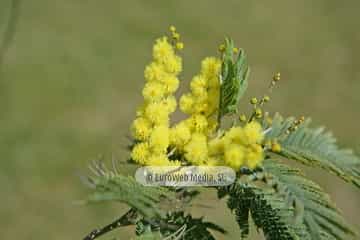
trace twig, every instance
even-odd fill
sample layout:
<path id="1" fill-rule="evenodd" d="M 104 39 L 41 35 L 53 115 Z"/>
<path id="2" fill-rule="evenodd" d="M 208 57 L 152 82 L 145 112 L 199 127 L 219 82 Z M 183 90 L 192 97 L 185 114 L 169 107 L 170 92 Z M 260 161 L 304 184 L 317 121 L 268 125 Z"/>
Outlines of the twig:
<path id="1" fill-rule="evenodd" d="M 118 219 L 113 222 L 110 224 L 100 229 L 96 229 L 94 230 L 86 236 L 83 240 L 93 240 L 119 227 L 132 225 L 133 224 L 135 223 L 135 219 L 136 219 L 138 215 L 136 211 L 137 210 L 131 209 L 130 210 Z"/>

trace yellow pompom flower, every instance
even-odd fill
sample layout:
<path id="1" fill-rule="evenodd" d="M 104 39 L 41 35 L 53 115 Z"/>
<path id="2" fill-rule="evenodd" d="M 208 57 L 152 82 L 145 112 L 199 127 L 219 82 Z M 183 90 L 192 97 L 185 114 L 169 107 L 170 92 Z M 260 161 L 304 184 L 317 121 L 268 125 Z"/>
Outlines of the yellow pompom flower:
<path id="1" fill-rule="evenodd" d="M 177 105 L 176 98 L 174 96 L 170 96 L 168 97 L 163 99 L 161 102 L 163 104 L 164 110 L 165 111 L 169 112 L 167 113 L 173 113 L 176 109 Z"/>
<path id="2" fill-rule="evenodd" d="M 201 101 L 206 102 L 208 98 L 208 92 L 206 88 L 199 88 L 201 87 L 193 89 L 192 93 L 195 98 L 200 102 Z"/>
<path id="3" fill-rule="evenodd" d="M 250 143 L 255 143 L 260 142 L 262 141 L 264 136 L 263 133 L 261 125 L 257 122 L 255 121 L 253 121 L 245 125 L 244 129 L 244 133 L 247 141 Z"/>
<path id="4" fill-rule="evenodd" d="M 151 132 L 151 126 L 150 122 L 147 119 L 140 117 L 133 121 L 132 128 L 131 127 L 133 137 L 137 140 L 141 140 L 140 141 L 144 140 L 148 138 Z"/>
<path id="5" fill-rule="evenodd" d="M 262 162 L 263 158 L 263 151 L 262 147 L 258 144 L 251 144 L 247 150 L 248 150 L 246 157 L 247 163 L 246 161 L 247 166 L 251 169 L 253 169 L 259 165 Z"/>
<path id="6" fill-rule="evenodd" d="M 156 101 L 160 99 L 164 96 L 165 92 L 165 88 L 164 87 L 161 83 L 155 82 L 150 82 L 146 83 L 144 88 L 142 92 L 143 96 L 146 101 Z"/>
<path id="7" fill-rule="evenodd" d="M 223 165 L 223 161 L 222 161 L 219 159 L 214 157 L 210 157 L 209 159 L 208 157 L 207 163 L 206 161 L 207 166 L 218 166 Z"/>
<path id="8" fill-rule="evenodd" d="M 193 112 L 194 98 L 191 94 L 185 94 L 181 96 L 180 101 L 180 107 L 181 111 L 185 113 L 190 114 Z"/>
<path id="9" fill-rule="evenodd" d="M 176 43 L 176 47 L 178 50 L 182 50 L 184 47 L 184 43 L 182 42 L 178 42 Z"/>
<path id="10" fill-rule="evenodd" d="M 236 144 L 230 144 L 225 147 L 224 158 L 224 160 L 227 165 L 235 170 L 239 170 L 242 165 L 243 165 L 244 161 L 245 154 L 245 150 L 243 146 Z"/>
<path id="11" fill-rule="evenodd" d="M 166 75 L 166 73 L 163 65 L 160 64 L 155 62 L 153 62 L 146 66 L 144 73 L 145 80 L 150 82 L 155 81 L 161 81 Z"/>
<path id="12" fill-rule="evenodd" d="M 146 160 L 150 155 L 150 151 L 149 146 L 148 144 L 144 142 L 145 143 L 139 143 L 134 146 L 131 153 L 131 158 L 136 162 L 140 164 L 145 165 L 146 164 Z"/>
<path id="13" fill-rule="evenodd" d="M 201 75 L 198 75 L 194 76 L 190 84 L 191 89 L 196 88 L 206 88 L 207 86 L 207 78 L 200 74 Z"/>
<path id="14" fill-rule="evenodd" d="M 186 122 L 181 122 L 178 124 L 170 130 L 170 143 L 181 150 L 188 141 L 190 140 L 191 136 L 191 132 L 189 128 L 185 123 Z"/>
<path id="15" fill-rule="evenodd" d="M 208 57 L 204 59 L 201 64 L 201 74 L 205 76 L 209 79 L 216 78 L 217 78 L 221 68 L 221 60 L 218 58 L 212 57 Z"/>
<path id="16" fill-rule="evenodd" d="M 171 74 L 178 75 L 182 70 L 182 59 L 178 56 L 174 55 L 165 60 L 163 63 L 165 71 Z"/>
<path id="17" fill-rule="evenodd" d="M 233 142 L 239 144 L 246 144 L 246 141 L 244 129 L 240 127 L 233 127 L 228 130 L 228 131 L 225 135 L 225 139 L 230 142 Z"/>
<path id="18" fill-rule="evenodd" d="M 164 109 L 164 105 L 160 102 L 152 102 L 147 105 L 145 109 L 145 114 L 146 118 L 150 120 L 150 122 L 157 125 L 161 124 L 164 125 L 168 124 L 169 120 L 168 112 Z"/>
<path id="19" fill-rule="evenodd" d="M 274 141 L 276 142 L 272 142 L 271 145 L 271 149 L 272 151 L 277 153 L 281 152 L 281 146 L 278 142 Z"/>
<path id="20" fill-rule="evenodd" d="M 194 134 L 193 134 L 191 139 L 188 144 L 186 144 L 184 149 L 185 151 L 185 158 L 191 163 L 197 165 L 204 165 L 208 157 L 207 140 L 206 136 L 203 134 L 196 133 Z"/>
<path id="21" fill-rule="evenodd" d="M 169 27 L 169 28 L 171 32 L 176 32 L 176 27 L 172 25 Z"/>
<path id="22" fill-rule="evenodd" d="M 171 164 L 166 154 L 154 154 L 150 155 L 146 162 L 146 165 L 153 166 L 171 166 Z"/>
<path id="23" fill-rule="evenodd" d="M 163 84 L 165 91 L 167 94 L 171 94 L 175 92 L 178 89 L 179 85 L 179 80 L 176 76 L 168 74 L 168 75 L 161 80 L 162 85 Z"/>
<path id="24" fill-rule="evenodd" d="M 157 61 L 161 63 L 163 63 L 174 56 L 174 50 L 172 45 L 168 42 L 167 37 L 163 37 L 158 39 L 157 39 L 155 44 L 153 47 L 153 58 Z"/>
<path id="25" fill-rule="evenodd" d="M 155 127 L 150 136 L 150 141 L 149 139 L 150 146 L 153 151 L 157 153 L 162 152 L 160 153 L 165 153 L 169 144 L 169 129 L 167 126 L 163 126 L 161 125 L 156 127 Z"/>
<path id="26" fill-rule="evenodd" d="M 200 99 L 202 98 L 195 97 L 197 101 L 193 106 L 193 114 L 201 114 L 205 116 L 206 116 L 209 110 L 209 105 L 206 98 Z"/>
<path id="27" fill-rule="evenodd" d="M 199 114 L 195 114 L 186 120 L 186 122 L 187 124 L 192 131 L 197 132 L 206 132 L 208 126 L 208 122 L 206 117 L 203 115 Z"/>
<path id="28" fill-rule="evenodd" d="M 218 137 L 209 141 L 208 146 L 209 154 L 213 156 L 214 155 L 222 155 L 224 153 L 225 143 L 224 139 Z"/>
<path id="29" fill-rule="evenodd" d="M 195 92 L 199 90 L 197 89 L 206 89 L 207 85 L 207 79 L 205 78 L 201 75 L 196 75 L 198 76 L 195 76 L 192 80 L 190 84 L 190 87 L 191 91 Z"/>

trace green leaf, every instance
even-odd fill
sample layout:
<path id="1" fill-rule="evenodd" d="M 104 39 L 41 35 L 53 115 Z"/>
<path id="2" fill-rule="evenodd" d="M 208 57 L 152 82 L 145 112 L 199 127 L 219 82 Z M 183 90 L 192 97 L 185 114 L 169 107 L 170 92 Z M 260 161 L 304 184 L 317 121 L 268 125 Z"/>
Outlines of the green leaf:
<path id="1" fill-rule="evenodd" d="M 305 178 L 301 171 L 270 159 L 266 159 L 264 162 L 264 171 L 271 175 L 270 178 L 272 183 L 281 194 L 286 196 L 287 201 L 301 209 L 300 212 L 301 216 L 299 217 L 305 225 L 307 230 L 310 234 L 310 240 L 316 240 L 334 239 L 341 240 L 348 240 L 356 234 L 353 231 L 345 221 L 341 215 L 339 210 L 332 204 L 328 195 L 315 183 Z"/>
<path id="2" fill-rule="evenodd" d="M 281 145 L 281 150 L 280 155 L 296 160 L 304 164 L 312 166 L 317 166 L 335 174 L 344 180 L 352 183 L 358 187 L 360 187 L 360 160 L 350 149 L 341 149 L 337 146 L 335 137 L 329 132 L 325 131 L 323 127 L 317 128 L 309 128 L 310 120 L 308 120 L 301 124 L 296 131 L 292 132 L 288 135 L 284 135 L 284 133 L 292 123 L 294 119 L 290 118 L 283 120 L 279 114 L 274 117 L 271 131 L 269 131 L 265 137 L 269 139 L 278 138 Z"/>
<path id="3" fill-rule="evenodd" d="M 225 50 L 223 54 L 221 74 L 220 100 L 219 103 L 219 114 L 218 116 L 219 122 L 223 116 L 227 114 L 237 113 L 237 107 L 240 99 L 243 95 L 247 88 L 248 82 L 248 78 L 250 71 L 245 53 L 243 49 L 240 49 L 238 55 L 234 57 L 234 44 L 231 39 L 225 38 Z"/>
<path id="4" fill-rule="evenodd" d="M 228 203 L 228 207 L 234 212 L 241 231 L 241 238 L 247 238 L 249 231 L 249 216 L 250 214 L 256 226 L 262 229 L 267 240 L 280 240 L 309 239 L 305 230 L 305 226 L 301 223 L 294 222 L 294 209 L 286 204 L 281 196 L 280 196 L 272 189 L 261 188 L 249 183 L 241 183 L 238 181 L 225 190 L 229 196 Z"/>
<path id="5" fill-rule="evenodd" d="M 175 201 L 175 193 L 168 190 L 168 189 L 161 187 L 147 187 L 140 184 L 132 177 L 128 176 L 124 176 L 107 170 L 99 165 L 96 166 L 95 176 L 89 177 L 88 182 L 94 190 L 87 200 L 88 203 L 93 203 L 107 201 L 116 201 L 124 203 L 135 209 L 143 216 L 151 218 L 152 217 L 159 217 L 165 215 L 165 211 L 159 208 L 167 202 L 169 203 Z"/>

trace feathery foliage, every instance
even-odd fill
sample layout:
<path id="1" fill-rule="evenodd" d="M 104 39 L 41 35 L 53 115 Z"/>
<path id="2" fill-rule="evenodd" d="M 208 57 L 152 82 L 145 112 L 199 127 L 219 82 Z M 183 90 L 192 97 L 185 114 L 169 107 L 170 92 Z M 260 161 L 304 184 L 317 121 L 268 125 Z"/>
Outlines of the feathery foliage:
<path id="1" fill-rule="evenodd" d="M 281 155 L 291 159 L 297 160 L 304 164 L 312 166 L 318 166 L 335 174 L 347 182 L 351 182 L 358 187 L 360 187 L 360 159 L 354 155 L 352 151 L 348 149 L 340 149 L 336 144 L 336 140 L 330 132 L 326 132 L 323 127 L 315 128 L 310 128 L 309 125 L 311 121 L 309 119 L 300 125 L 296 131 L 292 131 L 289 135 L 283 134 L 291 125 L 294 120 L 293 118 L 288 118 L 284 120 L 278 113 L 274 118 L 271 128 L 266 137 L 270 139 L 273 138 L 277 138 L 281 145 Z"/>
<path id="2" fill-rule="evenodd" d="M 241 237 L 246 238 L 249 233 L 249 216 L 251 216 L 255 225 L 259 228 L 263 230 L 266 239 L 272 240 L 308 239 L 304 224 L 294 221 L 294 211 L 293 207 L 286 204 L 281 196 L 277 195 L 272 189 L 261 188 L 251 183 L 244 183 L 238 182 L 228 187 L 220 190 L 219 197 L 223 197 L 224 193 L 229 195 L 228 206 L 234 212 L 241 231 Z"/>
<path id="3" fill-rule="evenodd" d="M 147 217 L 164 216 L 164 211 L 160 208 L 160 204 L 169 201 L 169 202 L 174 201 L 175 197 L 174 192 L 162 187 L 146 187 L 137 182 L 132 176 L 124 176 L 108 170 L 99 163 L 95 163 L 94 168 L 95 175 L 88 178 L 88 182 L 94 189 L 93 193 L 88 197 L 87 202 L 92 203 L 107 201 L 116 201 L 124 203 L 135 209 L 143 216 Z"/>
<path id="4" fill-rule="evenodd" d="M 315 183 L 305 177 L 299 169 L 291 168 L 290 166 L 268 159 L 264 163 L 264 171 L 269 174 L 271 184 L 276 187 L 276 190 L 285 196 L 285 200 L 295 208 L 298 215 L 297 219 L 301 221 L 305 224 L 307 231 L 310 235 L 310 240 L 320 240 L 332 238 L 337 239 L 351 239 L 355 234 L 348 224 L 344 220 L 339 211 L 330 200 L 329 196 Z"/>
<path id="5" fill-rule="evenodd" d="M 220 103 L 219 112 L 219 120 L 223 116 L 229 113 L 237 113 L 238 104 L 240 99 L 246 91 L 248 83 L 248 77 L 250 73 L 250 69 L 248 65 L 246 56 L 244 50 L 240 48 L 238 55 L 234 56 L 234 48 L 234 44 L 232 39 L 225 39 L 224 51 L 223 56 L 221 76 Z M 234 60 L 234 57 L 237 59 Z"/>

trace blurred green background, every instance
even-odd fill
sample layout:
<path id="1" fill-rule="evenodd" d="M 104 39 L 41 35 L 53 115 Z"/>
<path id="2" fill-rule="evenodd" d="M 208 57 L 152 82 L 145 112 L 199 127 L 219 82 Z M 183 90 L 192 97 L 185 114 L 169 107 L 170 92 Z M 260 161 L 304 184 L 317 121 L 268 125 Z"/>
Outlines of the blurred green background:
<path id="1" fill-rule="evenodd" d="M 324 124 L 335 133 L 342 145 L 350 146 L 360 153 L 359 123 L 360 115 L 360 37 L 358 12 L 360 8 L 360 1 L 350 0 L 344 2 L 335 0 L 299 1 L 278 0 L 272 1 L 216 1 L 212 0 L 182 1 L 139 0 L 127 1 L 70 0 L 54 1 L 38 0 L 19 2 L 19 13 L 14 36 L 4 54 L 0 77 L 0 239 L 80 239 L 95 227 L 105 225 L 124 212 L 123 205 L 74 206 L 73 201 L 85 198 L 87 190 L 80 181 L 78 175 L 87 173 L 86 165 L 101 154 L 110 160 L 112 153 L 116 158 L 125 159 L 128 155 L 125 147 L 128 143 L 128 127 L 134 117 L 135 107 L 142 102 L 143 68 L 151 59 L 151 47 L 154 39 L 166 32 L 170 24 L 175 24 L 185 40 L 184 58 L 183 89 L 187 89 L 190 78 L 199 70 L 199 62 L 203 57 L 216 54 L 217 47 L 225 35 L 233 37 L 239 46 L 246 49 L 252 69 L 252 74 L 247 99 L 251 96 L 259 96 L 265 92 L 272 75 L 276 71 L 282 72 L 282 80 L 272 97 L 269 110 L 281 112 L 285 115 L 311 116 L 316 124 Z M 350 222 L 360 229 L 360 192 L 320 171 L 313 171 L 309 173 L 327 189 Z M 194 211 L 210 220 L 216 219 L 229 230 L 230 234 L 219 239 L 237 239 L 239 231 L 230 214 L 224 209 L 223 204 L 216 204 L 214 195 L 205 195 L 201 201 L 210 204 L 210 209 L 196 207 Z M 0 0 L 0 38 L 2 42 L 11 12 L 11 0 Z M 128 240 L 130 228 L 116 231 L 116 235 Z"/>

